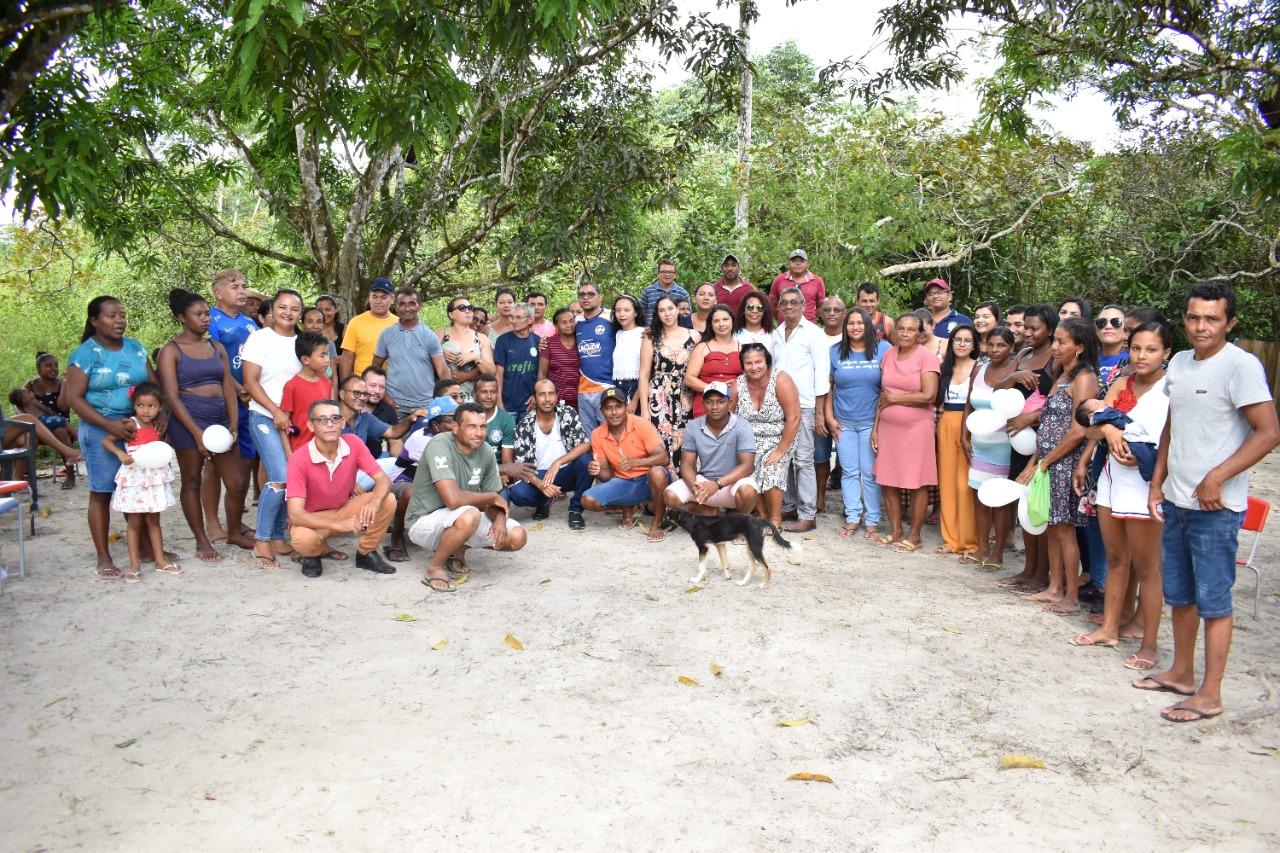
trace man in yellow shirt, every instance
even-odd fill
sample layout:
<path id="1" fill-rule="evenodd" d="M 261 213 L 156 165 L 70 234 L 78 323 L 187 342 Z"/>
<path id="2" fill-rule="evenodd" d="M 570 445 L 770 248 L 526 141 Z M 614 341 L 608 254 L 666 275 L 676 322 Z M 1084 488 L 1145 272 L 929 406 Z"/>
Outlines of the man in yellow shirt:
<path id="1" fill-rule="evenodd" d="M 368 300 L 369 310 L 354 317 L 347 324 L 341 344 L 342 350 L 339 361 L 339 382 L 352 373 L 360 374 L 372 363 L 376 344 L 382 331 L 397 322 L 396 316 L 390 312 L 394 289 L 388 277 L 377 277 L 370 283 Z"/>

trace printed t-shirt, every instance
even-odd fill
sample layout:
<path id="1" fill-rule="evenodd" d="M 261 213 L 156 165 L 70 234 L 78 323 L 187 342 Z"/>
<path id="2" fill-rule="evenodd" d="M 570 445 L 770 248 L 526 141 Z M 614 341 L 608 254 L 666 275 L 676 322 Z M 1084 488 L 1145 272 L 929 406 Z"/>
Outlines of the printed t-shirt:
<path id="1" fill-rule="evenodd" d="M 231 316 L 215 306 L 210 308 L 209 337 L 222 345 L 228 355 L 232 375 L 236 382 L 243 382 L 243 377 L 241 356 L 243 347 L 250 335 L 259 330 L 258 326 L 253 320 L 243 313 Z"/>
<path id="2" fill-rule="evenodd" d="M 613 375 L 612 362 L 615 343 L 615 330 L 611 322 L 602 313 L 591 319 L 583 318 L 576 322 L 576 337 L 578 349 L 580 378 L 578 390 L 580 394 L 597 393 L 608 387 L 613 387 Z"/>
<path id="3" fill-rule="evenodd" d="M 360 374 L 371 364 L 379 337 L 384 330 L 394 324 L 398 324 L 398 318 L 389 312 L 385 317 L 379 318 L 373 315 L 369 310 L 351 318 L 345 329 L 341 346 L 342 350 L 351 350 L 355 355 L 353 373 Z"/>
<path id="4" fill-rule="evenodd" d="M 502 388 L 502 408 L 521 418 L 526 411 L 525 403 L 532 394 L 537 378 L 539 337 L 531 333 L 521 338 L 514 332 L 508 332 L 499 336 L 493 348 L 494 363 L 503 367 Z"/>
<path id="5" fill-rule="evenodd" d="M 133 412 L 130 391 L 134 386 L 148 379 L 146 350 L 137 340 L 123 337 L 119 350 L 108 350 L 91 337 L 78 346 L 68 358 L 68 363 L 80 369 L 88 379 L 85 400 L 105 417 L 114 419 L 129 416 Z"/>
<path id="6" fill-rule="evenodd" d="M 458 448 L 453 433 L 447 432 L 433 437 L 427 444 L 419 461 L 406 517 L 406 529 L 412 527 L 417 520 L 445 506 L 435 483 L 444 480 L 454 480 L 460 490 L 472 492 L 500 492 L 502 486 L 494 451 L 485 443 L 471 454 L 464 454 Z"/>
<path id="7" fill-rule="evenodd" d="M 242 360 L 260 366 L 259 382 L 270 400 L 279 405 L 285 383 L 303 368 L 295 355 L 295 336 L 283 336 L 268 328 L 263 328 L 253 333 L 245 343 L 242 352 Z M 272 413 L 252 398 L 249 404 L 250 410 L 270 418 Z"/>
<path id="8" fill-rule="evenodd" d="M 607 422 L 595 428 L 591 434 L 590 441 L 593 454 L 604 457 L 615 477 L 629 480 L 646 476 L 649 468 L 645 466 L 639 466 L 624 470 L 620 465 L 623 454 L 631 459 L 642 459 L 665 449 L 657 430 L 649 420 L 629 413 L 624 425 L 624 431 L 620 440 L 614 440 Z"/>
<path id="9" fill-rule="evenodd" d="M 840 344 L 833 345 L 830 349 L 830 361 L 833 386 L 833 408 L 836 419 L 842 423 L 869 423 L 874 420 L 876 407 L 881 388 L 882 360 L 891 348 L 888 343 L 877 339 L 872 358 L 868 360 L 865 352 L 851 350 L 847 358 L 840 358 Z"/>
<path id="10" fill-rule="evenodd" d="M 495 456 L 500 457 L 502 448 L 514 448 L 515 442 L 515 421 L 512 414 L 500 408 L 495 408 L 493 415 L 487 420 L 486 443 L 494 450 Z"/>

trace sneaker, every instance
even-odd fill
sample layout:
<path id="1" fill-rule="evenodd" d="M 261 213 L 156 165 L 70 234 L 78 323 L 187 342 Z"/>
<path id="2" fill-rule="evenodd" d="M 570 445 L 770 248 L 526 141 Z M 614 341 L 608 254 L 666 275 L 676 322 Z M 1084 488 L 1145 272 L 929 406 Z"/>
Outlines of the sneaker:
<path id="1" fill-rule="evenodd" d="M 581 530 L 585 528 L 585 522 L 582 513 L 578 512 L 568 512 L 568 525 L 570 529 L 577 530 Z"/>
<path id="2" fill-rule="evenodd" d="M 301 572 L 303 576 L 310 578 L 319 577 L 322 573 L 322 563 L 320 557 L 303 557 L 301 563 Z"/>
<path id="3" fill-rule="evenodd" d="M 375 573 L 384 574 L 396 573 L 396 568 L 385 561 L 380 554 L 375 551 L 365 554 L 357 553 L 355 564 L 358 567 Z"/>

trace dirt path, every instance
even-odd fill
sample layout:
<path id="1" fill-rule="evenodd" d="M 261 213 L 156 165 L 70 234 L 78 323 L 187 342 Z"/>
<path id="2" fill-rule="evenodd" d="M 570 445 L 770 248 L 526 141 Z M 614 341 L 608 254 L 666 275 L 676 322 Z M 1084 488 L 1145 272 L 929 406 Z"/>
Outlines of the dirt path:
<path id="1" fill-rule="evenodd" d="M 149 572 L 138 586 L 94 580 L 83 512 L 84 492 L 52 492 L 39 537 L 28 544 L 29 578 L 7 582 L 0 603 L 0 836 L 5 850 L 552 849 L 841 850 L 962 849 L 1118 850 L 1275 849 L 1280 840 L 1275 791 L 1280 790 L 1280 525 L 1263 540 L 1263 618 L 1251 618 L 1252 576 L 1237 586 L 1237 634 L 1225 691 L 1230 713 L 1207 724 L 1174 726 L 1156 716 L 1168 699 L 1132 690 L 1119 653 L 1068 646 L 1081 621 L 1042 613 L 955 560 L 932 555 L 936 528 L 921 554 L 904 556 L 836 536 L 837 516 L 827 514 L 796 567 L 772 551 L 776 583 L 767 592 L 714 580 L 690 592 L 694 551 L 682 533 L 654 546 L 596 516 L 580 534 L 565 529 L 561 505 L 516 558 L 478 554 L 473 578 L 454 597 L 429 593 L 417 583 L 423 558 L 385 578 L 332 562 L 315 582 L 291 570 L 267 574 L 238 558 L 210 568 L 189 557 L 182 577 Z M 1255 494 L 1280 501 L 1280 457 L 1273 455 L 1253 482 Z M 170 543 L 189 556 L 192 543 L 176 510 L 165 517 Z M 1039 757 L 1048 770 L 998 770 L 1007 753 Z M 796 771 L 827 774 L 834 783 L 786 781 Z M 3 521 L 3 557 L 12 564 L 12 516 Z M 808 717 L 809 724 L 785 728 L 776 721 Z M 503 643 L 509 632 L 525 644 L 520 652 Z M 745 555 L 730 551 L 740 573 Z"/>

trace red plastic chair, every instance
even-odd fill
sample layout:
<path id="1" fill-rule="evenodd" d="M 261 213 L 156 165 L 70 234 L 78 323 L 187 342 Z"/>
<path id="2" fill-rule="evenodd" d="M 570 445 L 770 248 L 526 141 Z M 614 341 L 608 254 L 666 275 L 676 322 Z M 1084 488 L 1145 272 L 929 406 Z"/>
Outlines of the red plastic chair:
<path id="1" fill-rule="evenodd" d="M 1254 563 L 1261 534 L 1265 527 L 1271 507 L 1269 503 L 1253 496 L 1249 496 L 1244 520 L 1241 529 L 1255 534 L 1247 560 L 1236 559 L 1237 565 L 1251 570 L 1255 575 L 1254 618 L 1258 618 L 1260 599 L 1261 573 L 1259 567 Z"/>

